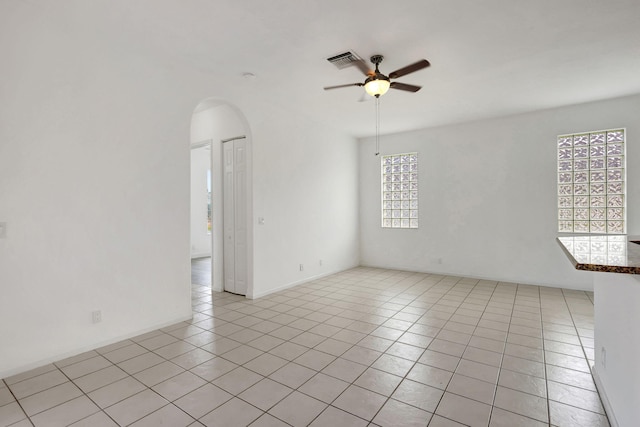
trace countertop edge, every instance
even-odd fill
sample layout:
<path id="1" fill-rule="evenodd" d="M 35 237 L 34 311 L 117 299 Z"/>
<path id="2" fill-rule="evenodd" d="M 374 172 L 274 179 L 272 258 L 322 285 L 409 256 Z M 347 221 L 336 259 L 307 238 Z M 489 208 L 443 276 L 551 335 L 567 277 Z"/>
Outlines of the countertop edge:
<path id="1" fill-rule="evenodd" d="M 580 271 L 603 272 L 613 273 L 630 274 L 640 274 L 640 266 L 620 266 L 600 264 L 590 264 L 580 263 L 575 259 L 573 255 L 565 246 L 560 239 L 560 237 L 556 237 L 556 240 L 575 268 L 575 269 Z"/>

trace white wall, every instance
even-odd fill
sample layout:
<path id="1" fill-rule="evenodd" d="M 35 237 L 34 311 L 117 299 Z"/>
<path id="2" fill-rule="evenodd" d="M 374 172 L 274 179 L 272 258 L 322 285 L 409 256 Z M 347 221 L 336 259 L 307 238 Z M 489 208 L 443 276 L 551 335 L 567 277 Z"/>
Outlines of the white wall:
<path id="1" fill-rule="evenodd" d="M 191 317 L 189 247 L 189 120 L 195 101 L 191 94 L 180 95 L 173 76 L 135 57 L 121 57 L 117 49 L 110 49 L 90 33 L 74 32 L 75 20 L 27 3 L 0 10 L 0 56 L 4 64 L 0 88 L 0 221 L 7 221 L 7 238 L 0 241 L 0 377 L 127 336 Z M 91 311 L 102 310 L 102 323 L 92 324 Z"/>
<path id="2" fill-rule="evenodd" d="M 593 289 L 592 275 L 575 271 L 556 242 L 556 136 L 560 134 L 623 127 L 627 127 L 628 233 L 640 233 L 640 150 L 637 143 L 640 127 L 636 112 L 640 109 L 640 95 L 496 119 L 385 136 L 381 137 L 381 153 L 386 154 L 419 151 L 419 166 L 420 228 L 416 230 L 382 229 L 380 225 L 380 159 L 374 156 L 374 139 L 362 139 L 360 146 L 360 191 L 361 263 L 365 265 L 486 278 L 497 280 L 585 289 Z"/>
<path id="3" fill-rule="evenodd" d="M 191 258 L 211 256 L 212 250 L 212 245 L 211 234 L 207 227 L 208 215 L 208 198 L 207 175 L 211 162 L 211 150 L 210 145 L 191 149 L 191 207 L 190 211 L 191 247 Z"/>
<path id="4" fill-rule="evenodd" d="M 262 113 L 261 120 L 251 124 L 256 134 L 269 135 L 269 145 L 256 140 L 253 147 L 254 157 L 254 222 L 260 217 L 264 218 L 264 225 L 255 225 L 255 297 L 321 276 L 359 265 L 358 228 L 358 168 L 357 145 L 355 139 L 320 127 L 309 120 L 288 121 L 286 112 L 273 108 Z M 304 271 L 299 271 L 299 264 L 304 264 Z"/>
<path id="5" fill-rule="evenodd" d="M 92 348 L 190 317 L 190 143 L 209 138 L 192 125 L 193 111 L 202 99 L 216 95 L 239 107 L 252 127 L 250 136 L 256 157 L 253 173 L 252 227 L 260 215 L 267 220 L 256 232 L 250 267 L 255 268 L 255 296 L 358 264 L 357 142 L 303 117 L 304 112 L 278 110 L 253 95 L 254 91 L 231 84 L 182 60 L 161 64 L 146 56 L 144 46 L 118 36 L 100 15 L 103 6 L 79 1 L 62 8 L 42 1 L 0 3 L 0 57 L 4 63 L 0 88 L 0 222 L 7 222 L 7 238 L 0 241 L 0 378 Z M 103 323 L 91 324 L 91 311 L 102 310 Z M 305 272 L 298 272 L 298 263 L 305 263 Z M 321 256 L 325 263 L 322 269 L 317 264 Z"/>
<path id="6" fill-rule="evenodd" d="M 594 377 L 612 427 L 636 426 L 640 417 L 640 408 L 637 403 L 640 396 L 640 368 L 637 362 L 640 355 L 640 336 L 637 329 L 640 324 L 640 276 L 629 274 L 595 273 L 595 305 L 594 309 L 595 323 L 594 327 L 595 345 L 595 367 Z"/>

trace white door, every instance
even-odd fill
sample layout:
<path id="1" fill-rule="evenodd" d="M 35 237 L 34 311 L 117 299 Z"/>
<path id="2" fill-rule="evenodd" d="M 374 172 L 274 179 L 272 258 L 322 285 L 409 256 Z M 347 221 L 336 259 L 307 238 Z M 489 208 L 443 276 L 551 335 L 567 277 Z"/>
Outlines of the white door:
<path id="1" fill-rule="evenodd" d="M 224 290 L 237 294 L 246 295 L 247 287 L 247 224 L 246 220 L 247 214 L 246 207 L 247 183 L 246 144 L 245 139 L 235 139 L 223 143 L 223 200 L 224 244 L 223 250 L 224 266 Z"/>

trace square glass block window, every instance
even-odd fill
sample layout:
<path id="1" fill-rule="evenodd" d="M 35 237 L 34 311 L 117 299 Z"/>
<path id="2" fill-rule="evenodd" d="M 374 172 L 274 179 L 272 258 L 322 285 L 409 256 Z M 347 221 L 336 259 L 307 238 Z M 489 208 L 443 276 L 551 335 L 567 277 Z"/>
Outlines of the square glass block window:
<path id="1" fill-rule="evenodd" d="M 624 128 L 575 134 L 562 135 L 557 138 L 557 189 L 558 207 L 557 211 L 558 231 L 565 233 L 625 234 L 626 230 L 626 141 Z"/>
<path id="2" fill-rule="evenodd" d="M 383 156 L 381 157 L 382 219 L 381 223 L 383 228 L 418 228 L 418 153 L 403 153 Z"/>

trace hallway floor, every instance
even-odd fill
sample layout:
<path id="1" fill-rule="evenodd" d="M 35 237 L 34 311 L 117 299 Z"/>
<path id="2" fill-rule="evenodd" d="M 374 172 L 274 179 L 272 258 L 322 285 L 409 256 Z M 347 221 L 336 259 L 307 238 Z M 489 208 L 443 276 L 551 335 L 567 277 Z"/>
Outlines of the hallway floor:
<path id="1" fill-rule="evenodd" d="M 586 292 L 372 268 L 356 268 L 255 300 L 224 293 L 212 293 L 208 286 L 193 285 L 193 319 L 11 377 L 0 382 L 0 426 L 229 426 L 496 426 L 609 426 L 590 372 L 593 361 L 593 294 Z"/>

